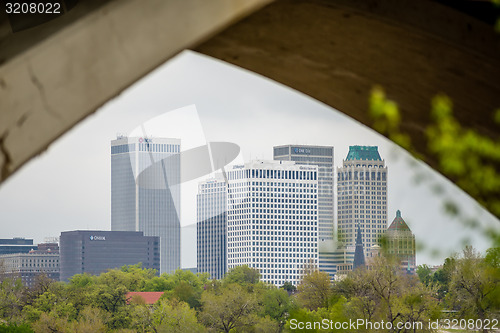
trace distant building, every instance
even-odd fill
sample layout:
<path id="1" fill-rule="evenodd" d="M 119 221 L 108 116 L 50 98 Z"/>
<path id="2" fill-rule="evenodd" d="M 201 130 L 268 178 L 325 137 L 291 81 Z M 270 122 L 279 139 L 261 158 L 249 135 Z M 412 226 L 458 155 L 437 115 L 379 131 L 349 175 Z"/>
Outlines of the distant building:
<path id="1" fill-rule="evenodd" d="M 111 231 L 141 231 L 147 236 L 160 236 L 161 273 L 172 273 L 181 266 L 180 259 L 180 153 L 180 139 L 166 138 L 155 138 L 119 136 L 111 142 Z"/>
<path id="2" fill-rule="evenodd" d="M 212 279 L 222 279 L 227 271 L 227 230 L 227 217 L 226 213 L 227 207 L 227 188 L 225 180 L 221 177 L 207 180 L 199 183 L 197 198 L 197 271 L 201 273 L 209 273 Z"/>
<path id="3" fill-rule="evenodd" d="M 38 244 L 37 249 L 30 251 L 30 253 L 45 254 L 49 254 L 54 253 L 59 254 L 59 247 L 58 243 L 54 243 L 52 242 L 50 243 L 42 243 Z"/>
<path id="4" fill-rule="evenodd" d="M 345 246 L 355 246 L 357 226 L 360 226 L 362 242 L 365 254 L 374 245 L 378 244 L 380 238 L 387 228 L 387 190 L 388 170 L 380 156 L 377 147 L 367 146 L 350 146 L 348 155 L 343 162 L 343 166 L 337 169 L 338 177 L 338 229 L 339 241 Z"/>
<path id="5" fill-rule="evenodd" d="M 33 239 L 17 238 L 10 239 L 0 239 L 0 255 L 6 254 L 23 253 L 27 253 L 32 250 L 36 250 L 37 246 L 33 244 Z"/>
<path id="6" fill-rule="evenodd" d="M 228 270 L 240 265 L 247 265 L 260 271 L 262 281 L 281 287 L 286 281 L 298 286 L 305 268 L 318 268 L 318 212 L 317 193 L 318 187 L 317 166 L 298 165 L 288 161 L 254 161 L 241 165 L 235 165 L 228 173 L 228 190 L 227 231 Z"/>
<path id="7" fill-rule="evenodd" d="M 395 256 L 399 260 L 402 270 L 410 274 L 414 274 L 416 269 L 416 252 L 415 237 L 411 230 L 401 216 L 401 212 L 398 210 L 395 218 L 389 227 L 386 232 L 387 253 L 391 256 Z"/>
<path id="8" fill-rule="evenodd" d="M 6 276 L 16 278 L 21 278 L 22 283 L 26 286 L 29 287 L 33 286 L 38 276 L 43 275 L 51 279 L 58 281 L 60 276 L 59 251 L 57 244 L 50 243 L 52 244 L 39 244 L 38 250 L 33 250 L 28 253 L 16 253 L 0 255 L 0 274 Z"/>
<path id="9" fill-rule="evenodd" d="M 319 253 L 319 263 L 324 262 L 322 270 L 330 274 L 331 281 L 335 280 L 338 274 L 344 274 L 344 271 L 350 267 L 351 271 L 353 266 L 355 251 L 355 247 L 338 247 L 335 251 L 329 252 L 325 252 Z"/>
<path id="10" fill-rule="evenodd" d="M 347 263 L 338 264 L 337 267 L 337 271 L 335 276 L 335 280 L 338 281 L 343 279 L 348 273 L 353 271 L 353 262 L 345 262 Z"/>
<path id="11" fill-rule="evenodd" d="M 160 270 L 160 241 L 158 236 L 144 236 L 142 232 L 112 231 L 74 231 L 62 232 L 60 238 L 60 281 L 66 281 L 76 274 L 87 273 L 97 275 L 110 269 L 119 268 L 125 265 L 134 265 L 142 262 L 142 268 Z"/>

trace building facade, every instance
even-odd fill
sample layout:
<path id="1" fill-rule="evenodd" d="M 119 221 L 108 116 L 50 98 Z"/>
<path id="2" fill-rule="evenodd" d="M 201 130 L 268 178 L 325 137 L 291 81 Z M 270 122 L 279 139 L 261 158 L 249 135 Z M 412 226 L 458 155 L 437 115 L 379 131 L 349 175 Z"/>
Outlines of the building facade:
<path id="1" fill-rule="evenodd" d="M 60 238 L 60 281 L 66 281 L 74 275 L 77 274 L 87 273 L 97 275 L 110 269 L 119 268 L 125 265 L 134 265 L 142 262 L 142 268 L 160 270 L 160 238 L 157 236 L 144 236 L 143 232 L 111 231 L 74 231 L 62 232 Z"/>
<path id="2" fill-rule="evenodd" d="M 388 170 L 378 151 L 378 147 L 372 146 L 350 146 L 348 155 L 343 162 L 343 167 L 337 168 L 338 214 L 338 230 L 339 240 L 344 247 L 351 248 L 355 246 L 357 226 L 360 226 L 363 247 L 365 252 L 373 246 L 378 244 L 380 238 L 387 228 L 387 190 Z"/>
<path id="3" fill-rule="evenodd" d="M 330 146 L 296 145 L 286 145 L 282 146 L 275 146 L 273 149 L 274 160 L 294 161 L 299 165 L 318 165 L 318 223 L 319 269 L 329 274 L 333 280 L 336 269 L 335 258 L 334 252 L 337 246 L 336 242 L 334 214 L 334 148 Z"/>
<path id="4" fill-rule="evenodd" d="M 165 273 L 171 273 L 180 267 L 180 139 L 132 137 L 119 136 L 111 142 L 111 231 L 142 231 L 147 236 L 160 236 L 161 259 L 160 272 Z"/>
<path id="5" fill-rule="evenodd" d="M 200 182 L 198 187 L 197 202 L 197 271 L 201 273 L 209 273 L 212 279 L 222 279 L 227 271 L 227 247 L 226 245 L 227 239 L 226 235 L 227 221 L 226 209 L 227 211 L 227 188 L 225 180 L 221 177 L 219 177 Z"/>
<path id="6" fill-rule="evenodd" d="M 385 236 L 387 252 L 390 256 L 394 256 L 400 264 L 402 270 L 409 274 L 414 274 L 416 270 L 416 250 L 415 237 L 411 230 L 401 216 L 401 212 L 398 210 L 395 218 L 387 230 Z"/>
<path id="7" fill-rule="evenodd" d="M 0 274 L 4 276 L 15 278 L 20 278 L 23 284 L 28 287 L 32 287 L 36 282 L 37 278 L 42 275 L 54 280 L 59 281 L 60 274 L 59 253 L 58 244 L 39 244 L 39 249 L 30 251 L 29 253 L 13 253 L 0 255 Z"/>
<path id="8" fill-rule="evenodd" d="M 275 146 L 273 149 L 274 160 L 293 161 L 298 165 L 318 165 L 318 235 L 319 249 L 320 253 L 325 252 L 330 252 L 334 250 L 335 232 L 334 217 L 334 148 L 331 146 L 291 145 Z"/>
<path id="9" fill-rule="evenodd" d="M 338 247 L 335 251 L 329 252 L 319 252 L 319 266 L 322 271 L 329 273 L 330 277 L 332 281 L 334 280 L 339 271 L 339 267 L 349 267 L 347 265 L 351 265 L 350 267 L 352 267 L 354 260 L 355 248 L 351 247 L 350 248 L 342 247 Z"/>
<path id="10" fill-rule="evenodd" d="M 318 166 L 297 165 L 289 161 L 254 161 L 241 165 L 235 165 L 227 174 L 228 183 L 227 236 L 227 265 L 229 270 L 237 266 L 247 265 L 260 271 L 262 281 L 278 286 L 288 282 L 298 286 L 304 269 L 318 268 Z"/>
<path id="11" fill-rule="evenodd" d="M 33 239 L 17 238 L 13 238 L 11 239 L 0 239 L 0 255 L 6 254 L 27 253 L 33 250 L 37 250 L 37 246 L 33 244 Z"/>

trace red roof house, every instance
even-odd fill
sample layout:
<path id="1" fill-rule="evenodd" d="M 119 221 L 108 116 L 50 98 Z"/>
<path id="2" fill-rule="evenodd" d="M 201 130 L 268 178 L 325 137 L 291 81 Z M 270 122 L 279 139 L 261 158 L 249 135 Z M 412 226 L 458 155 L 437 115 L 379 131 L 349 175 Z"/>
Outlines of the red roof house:
<path id="1" fill-rule="evenodd" d="M 144 301 L 145 304 L 150 305 L 156 303 L 159 299 L 164 293 L 165 292 L 128 292 L 126 295 L 127 304 L 131 304 L 130 303 L 133 297 L 135 300 L 137 297 L 141 297 Z"/>

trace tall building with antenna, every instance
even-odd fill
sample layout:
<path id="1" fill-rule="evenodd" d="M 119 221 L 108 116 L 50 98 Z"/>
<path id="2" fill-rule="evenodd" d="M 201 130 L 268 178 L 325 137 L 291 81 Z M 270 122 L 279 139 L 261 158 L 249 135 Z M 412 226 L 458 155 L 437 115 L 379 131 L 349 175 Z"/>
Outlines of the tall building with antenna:
<path id="1" fill-rule="evenodd" d="M 142 231 L 145 236 L 160 236 L 160 273 L 170 273 L 180 267 L 180 158 L 179 154 L 181 147 L 180 139 L 164 138 L 129 137 L 119 135 L 116 140 L 111 141 L 111 231 Z"/>

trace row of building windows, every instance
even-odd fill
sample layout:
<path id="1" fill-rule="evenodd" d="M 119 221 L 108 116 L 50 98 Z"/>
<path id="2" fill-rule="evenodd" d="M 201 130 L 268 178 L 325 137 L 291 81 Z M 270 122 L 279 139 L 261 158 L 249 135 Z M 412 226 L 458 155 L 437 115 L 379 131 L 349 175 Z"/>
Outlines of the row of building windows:
<path id="1" fill-rule="evenodd" d="M 277 179 L 304 180 L 317 180 L 317 171 L 308 171 L 286 170 L 255 169 L 245 169 L 241 170 L 233 171 L 229 172 L 229 180 L 233 180 L 245 178 Z"/>
<path id="2" fill-rule="evenodd" d="M 369 180 L 386 181 L 386 172 L 377 172 L 371 171 L 373 172 L 365 171 L 367 172 L 361 171 L 354 171 L 354 173 L 352 171 L 340 172 L 338 174 L 338 179 L 339 181 L 350 180 Z M 371 173 L 371 177 L 370 179 L 370 175 Z M 359 173 L 359 178 L 358 176 Z"/>

